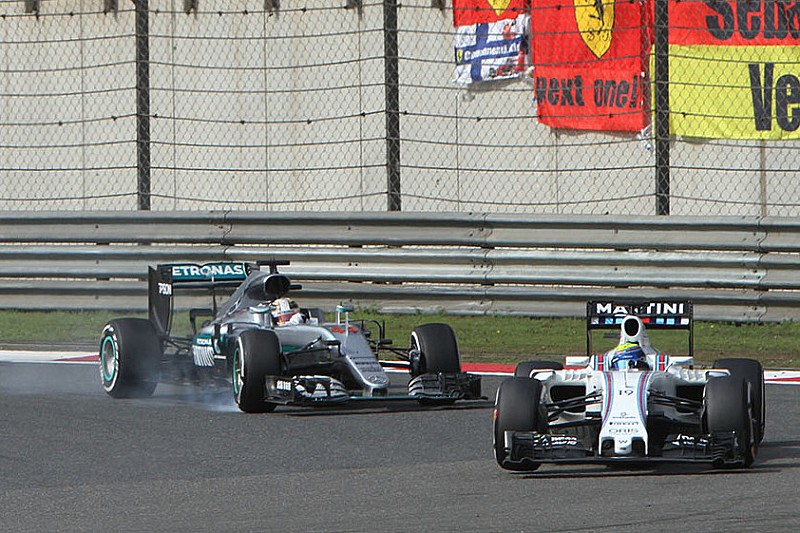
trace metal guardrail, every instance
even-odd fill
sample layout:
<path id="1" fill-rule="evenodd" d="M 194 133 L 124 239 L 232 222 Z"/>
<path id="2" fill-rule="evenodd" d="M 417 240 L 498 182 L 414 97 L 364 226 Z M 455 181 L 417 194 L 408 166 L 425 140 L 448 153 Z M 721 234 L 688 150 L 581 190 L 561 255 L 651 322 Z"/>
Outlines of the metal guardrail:
<path id="1" fill-rule="evenodd" d="M 695 301 L 695 315 L 700 319 L 746 321 L 794 320 L 800 317 L 800 220 L 791 218 L 701 217 L 520 216 L 492 214 L 237 212 L 0 212 L 0 309 L 84 309 L 145 310 L 147 266 L 161 262 L 276 259 L 292 261 L 284 271 L 305 287 L 297 296 L 305 304 L 331 309 L 338 300 L 349 299 L 358 305 L 388 311 L 411 312 L 435 310 L 467 314 L 504 313 L 537 316 L 583 316 L 586 301 L 595 298 L 686 298 Z"/>

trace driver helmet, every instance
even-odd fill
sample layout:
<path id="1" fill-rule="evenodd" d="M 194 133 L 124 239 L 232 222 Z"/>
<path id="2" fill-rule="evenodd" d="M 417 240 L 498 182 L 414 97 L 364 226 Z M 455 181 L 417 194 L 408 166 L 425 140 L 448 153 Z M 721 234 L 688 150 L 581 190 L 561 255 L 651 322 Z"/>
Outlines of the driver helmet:
<path id="1" fill-rule="evenodd" d="M 294 315 L 300 312 L 298 304 L 289 298 L 280 298 L 273 301 L 270 305 L 270 311 L 275 323 L 280 325 L 289 323 Z"/>
<path id="2" fill-rule="evenodd" d="M 629 369 L 631 368 L 646 369 L 648 368 L 646 356 L 640 345 L 634 342 L 626 342 L 617 346 L 613 352 L 611 363 L 611 369 L 616 370 Z"/>

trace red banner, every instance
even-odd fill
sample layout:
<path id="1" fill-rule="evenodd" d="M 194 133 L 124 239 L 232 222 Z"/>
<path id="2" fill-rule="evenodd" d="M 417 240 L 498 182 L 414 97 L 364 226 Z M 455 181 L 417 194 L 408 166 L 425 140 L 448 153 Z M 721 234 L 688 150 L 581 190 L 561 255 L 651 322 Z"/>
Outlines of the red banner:
<path id="1" fill-rule="evenodd" d="M 763 46 L 783 46 L 800 45 L 800 0 L 762 0 L 758 1 L 730 0 L 680 1 L 670 0 L 669 5 L 670 29 L 669 34 L 670 44 L 684 45 Z"/>
<path id="2" fill-rule="evenodd" d="M 514 19 L 519 15 L 527 11 L 530 3 L 529 0 L 453 0 L 453 16 L 454 26 L 465 26 L 493 22 L 505 19 Z"/>
<path id="3" fill-rule="evenodd" d="M 551 127 L 585 130 L 639 131 L 649 123 L 649 100 L 648 57 L 650 42 L 646 4 L 638 1 L 584 0 L 536 0 L 532 14 L 532 41 L 536 100 L 539 121 Z"/>

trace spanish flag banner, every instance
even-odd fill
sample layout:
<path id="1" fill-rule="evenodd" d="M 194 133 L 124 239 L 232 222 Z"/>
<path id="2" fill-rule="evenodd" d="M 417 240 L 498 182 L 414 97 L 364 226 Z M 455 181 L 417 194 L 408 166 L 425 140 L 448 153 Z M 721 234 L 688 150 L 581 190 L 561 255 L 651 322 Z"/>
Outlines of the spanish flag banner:
<path id="1" fill-rule="evenodd" d="M 640 1 L 590 0 L 535 0 L 531 14 L 535 96 L 539 122 L 552 127 L 582 130 L 639 131 L 649 124 L 649 94 L 648 55 L 650 46 L 646 4 Z"/>
<path id="2" fill-rule="evenodd" d="M 717 0 L 713 2 L 670 1 L 670 51 L 670 129 L 672 134 L 692 137 L 768 140 L 800 139 L 800 1 L 783 1 L 743 2 Z"/>

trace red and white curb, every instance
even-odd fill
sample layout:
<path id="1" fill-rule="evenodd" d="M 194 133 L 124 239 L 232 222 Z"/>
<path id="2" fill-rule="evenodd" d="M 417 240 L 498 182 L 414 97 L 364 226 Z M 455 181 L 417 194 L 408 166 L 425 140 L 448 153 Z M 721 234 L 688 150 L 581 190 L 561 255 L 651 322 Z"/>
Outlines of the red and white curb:
<path id="1" fill-rule="evenodd" d="M 99 361 L 97 352 L 71 352 L 49 351 L 22 351 L 0 350 L 0 363 L 57 363 L 88 364 L 95 364 Z"/>
<path id="2" fill-rule="evenodd" d="M 71 352 L 49 351 L 22 351 L 0 350 L 0 363 L 30 363 L 97 364 L 98 356 L 97 352 Z M 462 365 L 464 371 L 477 374 L 503 376 L 513 375 L 515 364 L 468 363 Z M 800 371 L 790 370 L 765 370 L 765 382 L 772 384 L 800 385 Z"/>

